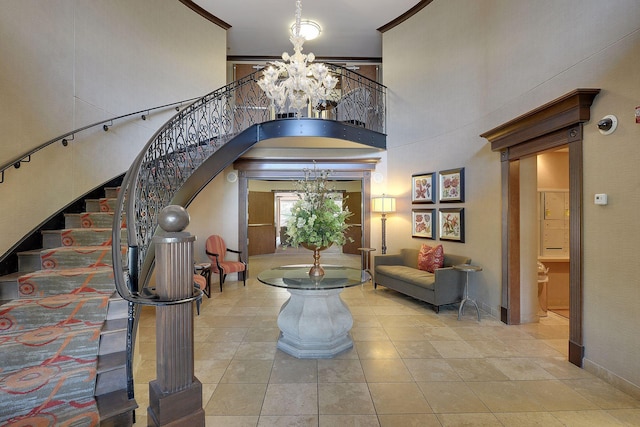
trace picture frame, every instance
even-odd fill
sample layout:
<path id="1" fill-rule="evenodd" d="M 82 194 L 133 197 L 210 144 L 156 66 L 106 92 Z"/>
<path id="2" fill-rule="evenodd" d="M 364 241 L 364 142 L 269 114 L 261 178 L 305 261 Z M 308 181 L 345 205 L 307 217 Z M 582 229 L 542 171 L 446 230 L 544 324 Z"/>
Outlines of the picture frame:
<path id="1" fill-rule="evenodd" d="M 457 168 L 441 171 L 439 173 L 438 187 L 439 191 L 439 202 L 464 202 L 464 195 L 465 191 L 464 180 L 464 168 Z"/>
<path id="2" fill-rule="evenodd" d="M 431 239 L 436 239 L 435 209 L 412 209 L 412 237 Z"/>
<path id="3" fill-rule="evenodd" d="M 436 199 L 436 192 L 435 172 L 430 173 L 412 174 L 412 203 L 435 203 Z"/>
<path id="4" fill-rule="evenodd" d="M 465 242 L 465 212 L 464 208 L 441 208 L 439 211 L 439 216 L 438 220 L 439 226 L 439 235 L 440 240 L 456 241 L 463 243 Z"/>

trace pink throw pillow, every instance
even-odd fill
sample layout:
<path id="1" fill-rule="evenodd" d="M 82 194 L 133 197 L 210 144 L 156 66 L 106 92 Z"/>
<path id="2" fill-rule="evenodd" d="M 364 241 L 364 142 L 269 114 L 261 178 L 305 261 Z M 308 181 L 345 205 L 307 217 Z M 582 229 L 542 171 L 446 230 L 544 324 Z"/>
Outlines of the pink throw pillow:
<path id="1" fill-rule="evenodd" d="M 442 268 L 444 264 L 444 253 L 442 245 L 438 245 L 432 248 L 424 243 L 421 247 L 418 257 L 418 269 L 434 273 L 436 268 Z"/>

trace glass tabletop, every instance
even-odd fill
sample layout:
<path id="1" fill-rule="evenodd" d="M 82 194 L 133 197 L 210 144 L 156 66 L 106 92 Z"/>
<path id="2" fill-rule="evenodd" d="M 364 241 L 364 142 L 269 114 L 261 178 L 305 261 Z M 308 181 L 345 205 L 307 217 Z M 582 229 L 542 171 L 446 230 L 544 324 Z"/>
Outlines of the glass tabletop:
<path id="1" fill-rule="evenodd" d="M 274 268 L 260 272 L 257 277 L 259 281 L 267 285 L 289 289 L 306 290 L 324 290 L 345 288 L 362 284 L 370 280 L 370 276 L 368 272 L 359 269 L 348 267 L 329 265 L 321 265 L 325 272 L 324 276 L 320 279 L 312 279 L 308 273 L 312 265 L 289 265 Z"/>

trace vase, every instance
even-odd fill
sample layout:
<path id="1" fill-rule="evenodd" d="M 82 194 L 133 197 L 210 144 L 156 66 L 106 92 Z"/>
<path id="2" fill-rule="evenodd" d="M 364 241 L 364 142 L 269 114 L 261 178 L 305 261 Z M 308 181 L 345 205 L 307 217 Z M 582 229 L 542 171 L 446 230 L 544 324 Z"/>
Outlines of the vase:
<path id="1" fill-rule="evenodd" d="M 313 279 L 317 279 L 323 277 L 325 273 L 319 262 L 320 258 L 320 252 L 328 248 L 328 246 L 323 246 L 319 247 L 315 245 L 311 244 L 306 244 L 302 243 L 301 246 L 305 247 L 306 249 L 313 250 L 313 255 L 314 261 L 312 266 L 309 271 L 309 276 Z"/>

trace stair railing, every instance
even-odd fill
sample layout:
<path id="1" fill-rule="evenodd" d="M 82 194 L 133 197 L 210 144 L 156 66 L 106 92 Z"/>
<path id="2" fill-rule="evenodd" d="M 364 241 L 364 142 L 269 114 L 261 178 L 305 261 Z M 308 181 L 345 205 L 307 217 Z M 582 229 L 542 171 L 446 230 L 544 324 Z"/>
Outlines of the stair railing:
<path id="1" fill-rule="evenodd" d="M 69 142 L 74 140 L 75 135 L 92 128 L 99 126 L 106 132 L 110 127 L 114 126 L 115 122 L 134 116 L 139 116 L 144 121 L 153 112 L 170 108 L 174 108 L 179 112 L 179 108 L 190 103 L 199 98 L 198 97 L 146 109 L 114 117 L 90 124 L 58 136 L 43 143 L 36 147 L 25 152 L 0 166 L 0 184 L 4 183 L 4 179 L 5 171 L 13 166 L 17 170 L 23 163 L 30 163 L 32 155 L 57 142 L 61 143 L 63 147 L 68 146 Z"/>
<path id="2" fill-rule="evenodd" d="M 187 179 L 213 154 L 243 131 L 254 125 L 278 118 L 289 118 L 291 114 L 277 112 L 257 83 L 262 73 L 257 71 L 195 101 L 176 114 L 156 132 L 137 157 L 125 175 L 120 191 L 115 212 L 112 240 L 116 290 L 129 304 L 129 332 L 127 342 L 127 365 L 129 396 L 133 397 L 132 365 L 136 311 L 135 305 L 163 306 L 184 303 L 202 298 L 202 291 L 195 290 L 190 298 L 169 301 L 161 299 L 147 286 L 153 267 L 154 254 L 150 246 L 158 225 L 158 217 L 162 209 L 170 204 Z M 343 67 L 327 64 L 333 74 L 339 77 L 339 87 L 321 110 L 309 108 L 306 115 L 337 120 L 381 133 L 385 131 L 385 114 L 386 88 L 378 83 Z M 126 224 L 128 245 L 126 264 L 118 248 L 122 245 L 120 231 L 122 224 Z M 203 188 L 193 189 L 193 196 Z"/>

